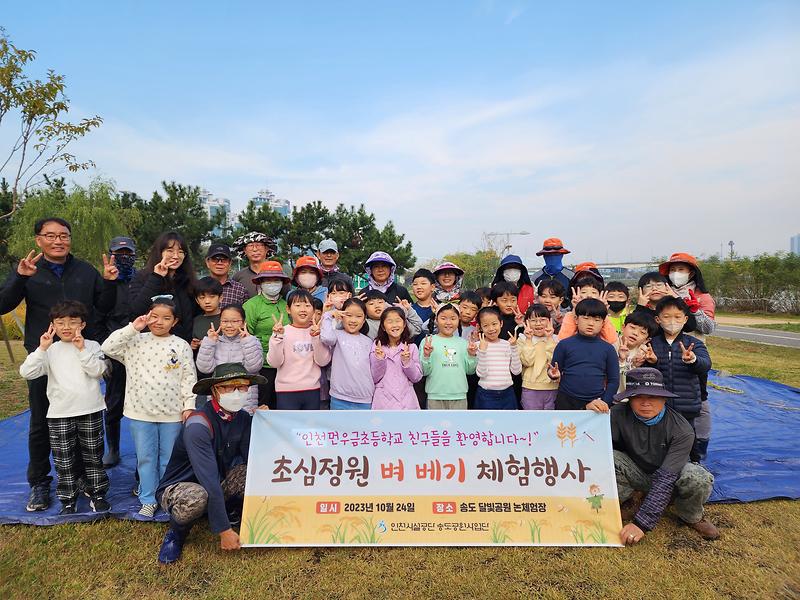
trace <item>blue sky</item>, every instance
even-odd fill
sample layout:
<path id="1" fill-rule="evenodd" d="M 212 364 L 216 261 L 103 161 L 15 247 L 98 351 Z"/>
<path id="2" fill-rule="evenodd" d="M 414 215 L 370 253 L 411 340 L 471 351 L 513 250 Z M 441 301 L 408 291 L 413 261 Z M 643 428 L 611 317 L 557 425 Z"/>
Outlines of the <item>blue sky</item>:
<path id="1" fill-rule="evenodd" d="M 480 2 L 316 3 L 218 2 L 44 2 L 4 6 L 0 23 L 18 46 L 38 50 L 37 66 L 66 74 L 74 115 L 100 114 L 106 122 L 74 150 L 97 163 L 97 174 L 148 197 L 164 178 L 205 187 L 241 208 L 263 186 L 294 202 L 365 203 L 383 223 L 391 218 L 413 243 L 420 259 L 479 248 L 483 232 L 528 230 L 532 235 L 513 239 L 514 250 L 537 265 L 534 254 L 544 237 L 561 236 L 577 261 L 645 259 L 678 251 L 709 255 L 733 238 L 742 254 L 788 249 L 789 237 L 800 231 L 800 2 L 549 3 L 485 1 Z"/>

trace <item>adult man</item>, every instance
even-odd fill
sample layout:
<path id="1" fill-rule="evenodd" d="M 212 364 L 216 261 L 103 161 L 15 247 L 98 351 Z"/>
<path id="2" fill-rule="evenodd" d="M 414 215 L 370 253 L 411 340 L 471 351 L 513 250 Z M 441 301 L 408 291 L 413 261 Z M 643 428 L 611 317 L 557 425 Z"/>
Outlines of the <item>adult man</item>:
<path id="1" fill-rule="evenodd" d="M 274 254 L 275 247 L 273 240 L 263 233 L 255 232 L 250 232 L 234 240 L 234 248 L 248 259 L 248 266 L 235 273 L 232 277 L 233 280 L 243 285 L 247 293 L 248 298 L 255 297 L 258 293 L 257 286 L 252 282 L 252 278 L 259 273 L 261 264 Z"/>
<path id="2" fill-rule="evenodd" d="M 163 477 L 156 491 L 156 498 L 170 517 L 170 527 L 163 540 L 158 559 L 163 564 L 175 563 L 180 557 L 185 540 L 194 522 L 207 513 L 209 526 L 220 538 L 220 547 L 224 550 L 236 550 L 240 548 L 239 535 L 231 528 L 232 514 L 240 514 L 243 502 L 252 417 L 241 409 L 248 395 L 249 385 L 267 382 L 262 376 L 249 374 L 241 363 L 229 363 L 217 366 L 212 376 L 198 381 L 192 391 L 197 394 L 211 394 L 211 399 L 202 408 L 194 412 L 185 420 Z"/>
<path id="3" fill-rule="evenodd" d="M 615 404 L 611 410 L 611 425 L 617 486 L 620 500 L 623 504 L 623 520 L 633 519 L 620 532 L 621 542 L 627 545 L 636 544 L 655 527 L 674 494 L 676 512 L 681 521 L 698 531 L 704 539 L 713 540 L 719 538 L 719 530 L 704 517 L 703 505 L 709 497 L 713 486 L 713 476 L 700 465 L 689 461 L 689 455 L 694 442 L 694 433 L 690 424 L 677 412 L 666 406 L 666 399 L 677 397 L 665 388 L 662 375 L 657 369 L 645 367 L 628 371 L 626 378 L 626 389 L 613 398 L 618 402 L 628 399 L 625 403 Z"/>
<path id="4" fill-rule="evenodd" d="M 245 288 L 241 283 L 230 278 L 229 273 L 232 261 L 231 251 L 228 245 L 219 241 L 215 241 L 211 243 L 206 256 L 206 265 L 209 270 L 210 276 L 220 282 L 223 290 L 220 308 L 233 304 L 242 305 L 245 301 L 249 297 Z"/>
<path id="5" fill-rule="evenodd" d="M 0 289 L 0 315 L 15 309 L 24 299 L 26 303 L 26 320 L 24 346 L 31 353 L 39 346 L 39 339 L 50 325 L 49 311 L 57 303 L 64 300 L 76 300 L 82 302 L 90 311 L 109 312 L 114 308 L 117 287 L 113 283 L 119 274 L 113 256 L 110 260 L 103 254 L 104 271 L 102 277 L 92 265 L 76 258 L 71 253 L 71 225 L 63 219 L 54 216 L 38 220 L 34 225 L 35 243 L 41 252 L 32 251 L 22 259 Z M 29 458 L 27 477 L 31 490 L 27 511 L 45 511 L 50 505 L 50 451 L 49 432 L 46 417 L 49 406 L 47 395 L 47 376 L 28 381 L 30 414 L 30 424 L 28 440 Z M 85 339 L 99 340 L 97 319 L 91 318 L 82 333 Z"/>
<path id="6" fill-rule="evenodd" d="M 549 238 L 544 241 L 542 249 L 535 255 L 544 257 L 545 266 L 532 277 L 534 287 L 538 289 L 538 285 L 542 281 L 550 279 L 556 279 L 564 286 L 566 294 L 562 304 L 564 308 L 570 307 L 571 303 L 572 291 L 570 287 L 570 282 L 576 273 L 566 268 L 562 265 L 563 255 L 571 253 L 563 245 L 562 241 L 558 238 Z"/>
<path id="7" fill-rule="evenodd" d="M 127 325 L 130 321 L 130 314 L 128 289 L 131 281 L 136 274 L 135 264 L 136 256 L 136 249 L 134 240 L 123 235 L 112 239 L 109 244 L 109 251 L 114 260 L 119 272 L 116 282 L 116 301 L 113 310 L 100 318 L 102 333 L 102 342 L 111 333 Z M 120 425 L 123 413 L 126 379 L 126 372 L 123 364 L 113 359 L 108 359 L 111 363 L 111 372 L 107 375 L 105 399 L 106 407 L 105 417 L 106 451 L 103 457 L 103 466 L 109 468 L 119 464 Z"/>
<path id="8" fill-rule="evenodd" d="M 318 245 L 316 255 L 319 261 L 319 266 L 323 274 L 323 278 L 319 285 L 328 288 L 330 280 L 334 277 L 345 278 L 352 284 L 353 282 L 351 277 L 345 273 L 340 271 L 338 264 L 339 256 L 338 245 L 333 239 L 324 239 Z"/>

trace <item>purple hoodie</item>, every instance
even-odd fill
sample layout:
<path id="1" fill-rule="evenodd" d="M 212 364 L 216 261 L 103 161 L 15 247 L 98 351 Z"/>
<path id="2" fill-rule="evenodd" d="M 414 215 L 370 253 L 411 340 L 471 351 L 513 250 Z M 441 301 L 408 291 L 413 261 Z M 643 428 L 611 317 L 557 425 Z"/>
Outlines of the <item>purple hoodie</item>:
<path id="1" fill-rule="evenodd" d="M 374 390 L 374 385 L 370 369 L 370 351 L 372 347 L 372 339 L 360 333 L 351 334 L 341 329 L 336 328 L 332 314 L 328 312 L 323 315 L 320 336 L 320 340 L 332 350 L 330 382 L 330 396 L 339 400 L 357 403 L 371 404 Z"/>

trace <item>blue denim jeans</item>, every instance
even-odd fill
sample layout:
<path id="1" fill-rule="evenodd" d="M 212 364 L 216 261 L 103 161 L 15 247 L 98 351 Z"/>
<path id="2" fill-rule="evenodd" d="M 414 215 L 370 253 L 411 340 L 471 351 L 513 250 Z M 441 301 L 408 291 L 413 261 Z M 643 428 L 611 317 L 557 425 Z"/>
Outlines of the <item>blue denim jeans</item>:
<path id="1" fill-rule="evenodd" d="M 479 410 L 517 410 L 517 405 L 516 396 L 512 385 L 504 390 L 488 390 L 478 387 L 475 398 L 474 407 Z"/>
<path id="2" fill-rule="evenodd" d="M 371 403 L 359 403 L 343 400 L 337 399 L 331 396 L 330 403 L 330 410 L 371 410 Z"/>
<path id="3" fill-rule="evenodd" d="M 142 504 L 156 504 L 155 492 L 159 482 L 165 471 L 172 452 L 174 443 L 178 436 L 181 429 L 181 422 L 150 422 L 130 419 L 130 429 L 134 442 L 137 458 L 137 469 L 139 474 L 140 488 L 139 499 Z"/>

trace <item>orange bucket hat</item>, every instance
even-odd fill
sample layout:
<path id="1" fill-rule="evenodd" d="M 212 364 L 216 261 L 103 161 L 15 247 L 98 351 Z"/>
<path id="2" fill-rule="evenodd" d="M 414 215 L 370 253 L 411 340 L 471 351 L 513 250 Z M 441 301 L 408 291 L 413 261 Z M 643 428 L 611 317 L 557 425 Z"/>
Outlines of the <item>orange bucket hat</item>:
<path id="1" fill-rule="evenodd" d="M 571 252 L 564 248 L 562 241 L 558 238 L 552 237 L 554 238 L 549 238 L 544 241 L 542 250 L 536 253 L 537 257 L 545 254 L 567 254 Z"/>
<path id="2" fill-rule="evenodd" d="M 698 270 L 698 262 L 695 256 L 685 253 L 673 253 L 668 260 L 660 264 L 658 270 L 663 276 L 667 277 L 669 273 L 670 264 L 682 263 L 690 265 L 693 269 Z"/>

